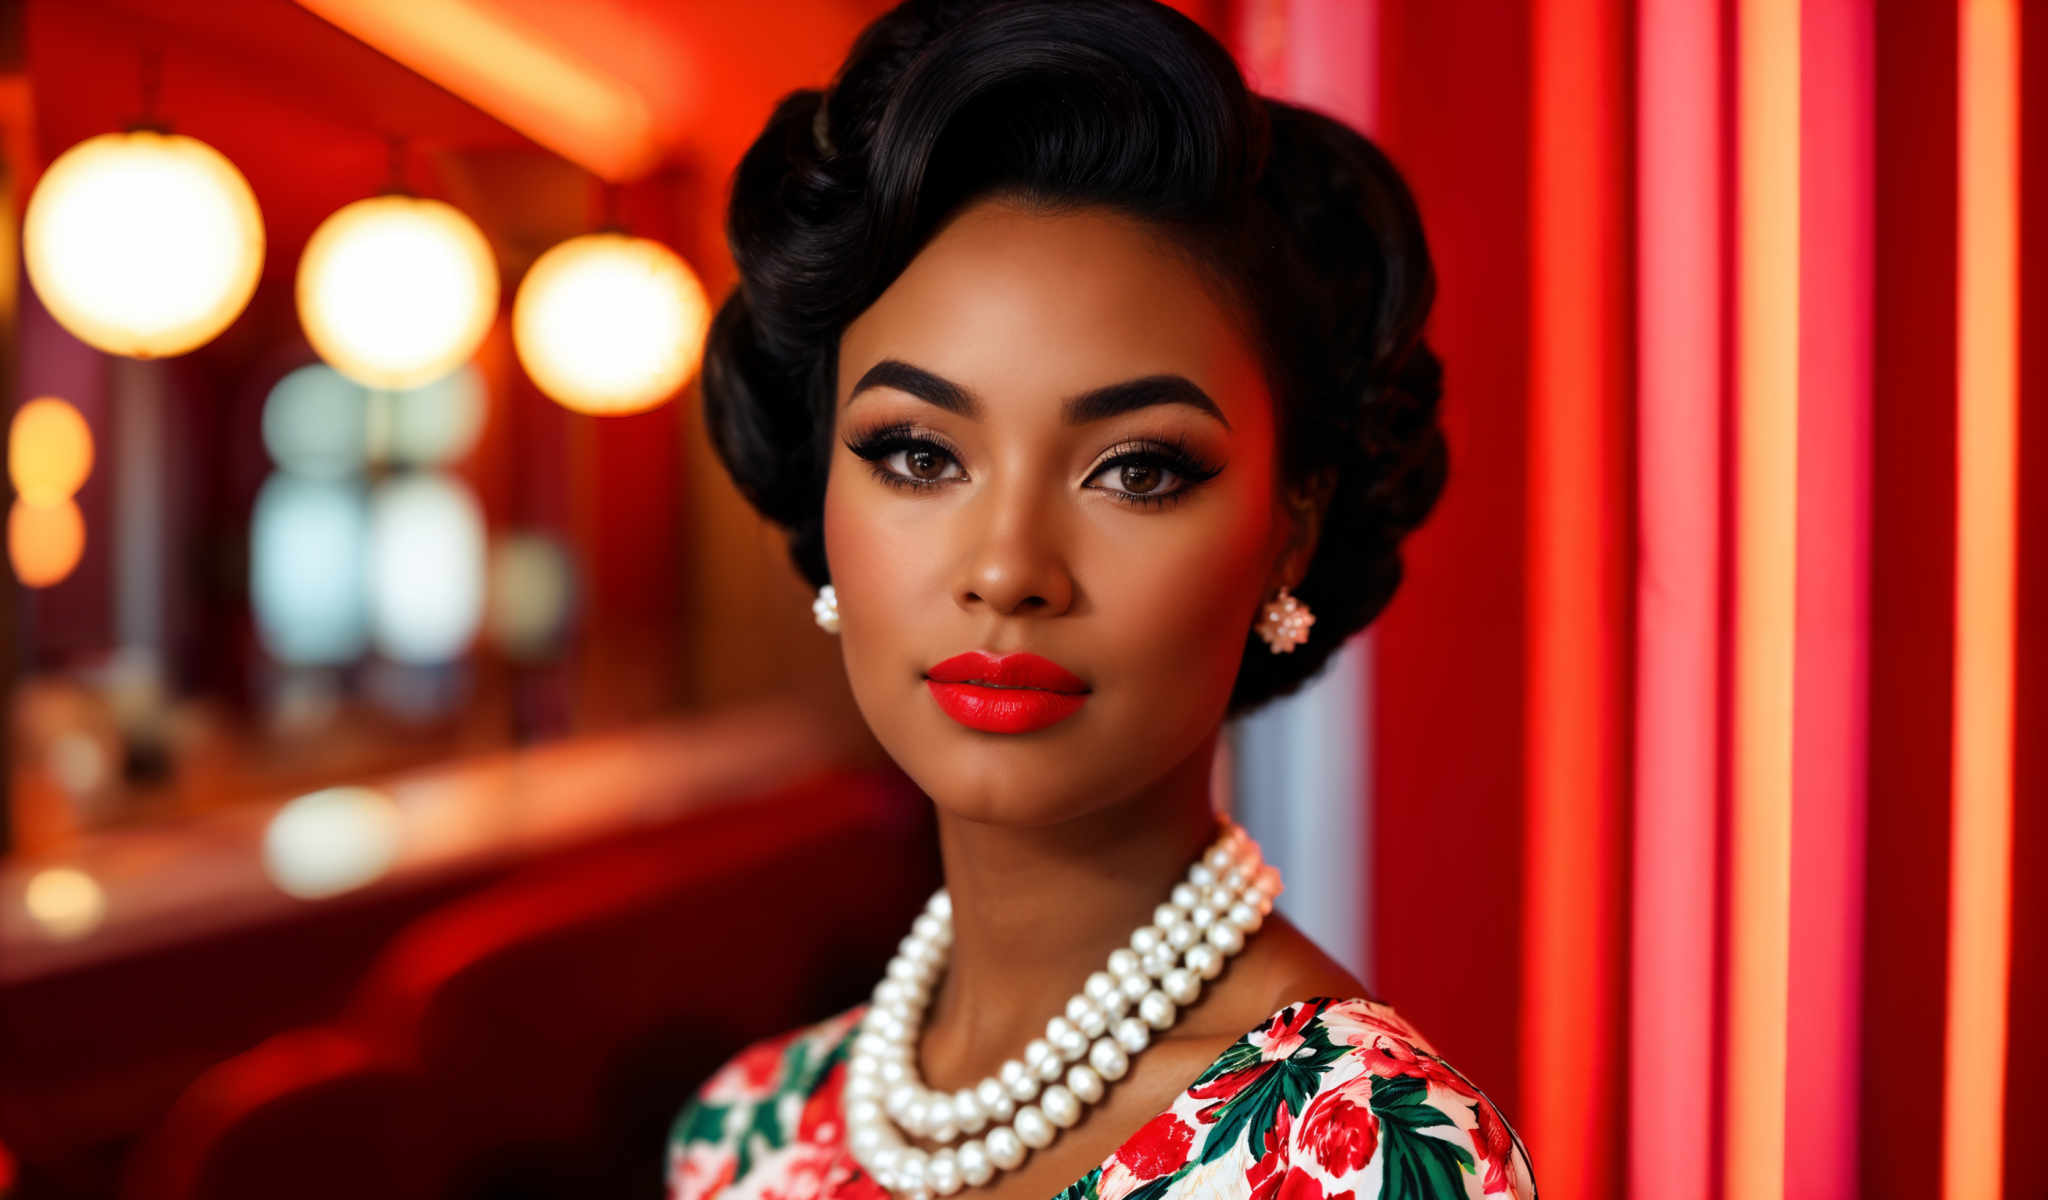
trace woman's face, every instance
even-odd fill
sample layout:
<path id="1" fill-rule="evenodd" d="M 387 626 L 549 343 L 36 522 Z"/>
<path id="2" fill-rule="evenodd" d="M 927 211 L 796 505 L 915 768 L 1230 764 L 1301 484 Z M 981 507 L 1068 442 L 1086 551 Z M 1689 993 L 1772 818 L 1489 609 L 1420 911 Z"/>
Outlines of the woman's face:
<path id="1" fill-rule="evenodd" d="M 979 821 L 1026 825 L 1053 823 L 1119 802 L 1192 768 L 1202 779 L 1257 610 L 1293 564 L 1296 529 L 1275 491 L 1274 416 L 1253 346 L 1195 269 L 1138 221 L 1100 209 L 1046 216 L 994 199 L 965 208 L 845 332 L 839 348 L 836 423 L 825 501 L 826 552 L 840 607 L 842 651 L 857 705 L 884 748 L 942 809 Z M 974 650 L 999 658 L 1023 651 L 1051 661 L 1073 677 L 1008 676 L 981 661 L 939 666 Z"/>

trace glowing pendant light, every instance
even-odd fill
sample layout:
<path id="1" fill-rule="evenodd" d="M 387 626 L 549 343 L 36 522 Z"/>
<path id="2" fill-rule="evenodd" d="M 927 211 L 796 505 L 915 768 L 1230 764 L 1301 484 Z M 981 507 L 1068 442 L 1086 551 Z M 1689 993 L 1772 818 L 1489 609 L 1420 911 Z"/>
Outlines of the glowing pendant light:
<path id="1" fill-rule="evenodd" d="M 61 154 L 40 179 L 24 213 L 23 246 L 27 276 L 43 304 L 64 329 L 96 349 L 140 359 L 184 354 L 214 338 L 240 314 L 256 288 L 264 256 L 265 233 L 255 197 L 245 178 L 228 159 L 207 144 L 183 135 L 142 128 L 92 137 Z"/>
<path id="2" fill-rule="evenodd" d="M 444 202 L 401 194 L 386 194 L 351 203 L 328 217 L 312 235 L 301 258 L 295 287 L 301 323 L 316 353 L 338 371 L 366 387 L 390 390 L 410 389 L 440 379 L 472 357 L 495 319 L 500 292 L 496 261 L 482 231 L 464 214 Z"/>
<path id="3" fill-rule="evenodd" d="M 22 585 L 36 588 L 49 587 L 69 577 L 81 560 L 87 536 L 83 514 L 73 497 L 89 476 L 93 459 L 92 430 L 77 409 L 62 399 L 45 396 L 30 400 L 17 411 L 9 426 L 7 450 L 8 471 L 17 495 L 8 513 L 6 534 L 9 562 Z"/>
<path id="4" fill-rule="evenodd" d="M 14 414 L 9 430 L 7 453 L 9 475 L 19 497 L 32 505 L 51 506 L 72 498 L 89 476 L 94 457 L 94 442 L 89 424 L 74 406 L 57 397 L 43 396 L 28 401 Z"/>
<path id="5" fill-rule="evenodd" d="M 548 250 L 534 263 L 519 287 L 513 310 L 513 343 L 524 369 L 543 392 L 569 409 L 592 414 L 625 414 L 654 407 L 674 393 L 699 367 L 711 310 L 701 282 L 679 256 L 658 242 L 617 232 L 600 232 L 570 239 Z"/>

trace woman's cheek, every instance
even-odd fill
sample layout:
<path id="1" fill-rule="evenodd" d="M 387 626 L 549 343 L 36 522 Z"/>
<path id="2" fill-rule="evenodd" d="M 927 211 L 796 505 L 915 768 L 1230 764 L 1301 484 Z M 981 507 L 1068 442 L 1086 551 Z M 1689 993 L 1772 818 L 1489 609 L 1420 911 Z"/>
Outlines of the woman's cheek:
<path id="1" fill-rule="evenodd" d="M 1105 540 L 1098 550 L 1095 580 L 1096 611 L 1110 628 L 1105 641 L 1127 665 L 1126 669 L 1165 681 L 1225 688 L 1234 679 L 1257 600 L 1252 592 L 1262 584 L 1271 565 L 1263 560 L 1268 526 L 1251 513 L 1246 498 L 1232 496 L 1177 521 L 1172 513 L 1145 520 L 1127 518 L 1117 537 Z"/>

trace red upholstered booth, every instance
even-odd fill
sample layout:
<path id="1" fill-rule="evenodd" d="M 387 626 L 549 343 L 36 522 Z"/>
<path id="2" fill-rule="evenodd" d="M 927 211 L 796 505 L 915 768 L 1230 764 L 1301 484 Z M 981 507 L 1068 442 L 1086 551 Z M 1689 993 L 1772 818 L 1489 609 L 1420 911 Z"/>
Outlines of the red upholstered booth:
<path id="1" fill-rule="evenodd" d="M 665 1128 L 695 1085 L 743 1044 L 860 1001 L 939 877 L 928 807 L 901 773 L 832 771 L 629 841 L 540 865 L 419 919 L 388 947 L 333 1026 L 290 1032 L 215 1067 L 188 1089 L 130 1163 L 126 1193 L 135 1200 L 187 1200 L 316 1193 L 424 1196 L 658 1195 Z"/>

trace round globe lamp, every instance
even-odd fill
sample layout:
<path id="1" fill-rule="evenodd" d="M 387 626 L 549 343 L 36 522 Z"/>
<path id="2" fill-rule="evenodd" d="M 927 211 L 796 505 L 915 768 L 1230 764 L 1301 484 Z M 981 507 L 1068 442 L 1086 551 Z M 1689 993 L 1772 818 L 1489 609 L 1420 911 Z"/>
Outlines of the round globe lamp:
<path id="1" fill-rule="evenodd" d="M 498 307 L 499 281 L 495 259 L 481 230 L 464 214 L 442 201 L 391 193 L 355 202 L 335 212 L 314 231 L 302 256 L 295 283 L 300 321 L 316 353 L 336 370 L 365 387 L 388 390 L 412 389 L 443 377 L 472 357 L 490 328 Z"/>
<path id="2" fill-rule="evenodd" d="M 7 523 L 8 555 L 18 580 L 28 588 L 44 588 L 53 586 L 68 578 L 81 561 L 86 541 L 86 529 L 82 511 L 74 500 L 67 498 L 53 505 L 32 505 L 17 497 L 10 508 Z"/>
<path id="3" fill-rule="evenodd" d="M 76 408 L 60 398 L 44 396 L 30 400 L 15 413 L 10 426 L 7 451 L 9 474 L 18 496 L 30 505 L 51 506 L 73 497 L 88 477 L 93 461 L 93 440 L 89 425 Z"/>
<path id="4" fill-rule="evenodd" d="M 711 309 L 701 282 L 679 256 L 658 242 L 611 231 L 576 237 L 551 248 L 535 262 L 520 285 L 513 308 L 514 346 L 523 367 L 541 391 L 567 408 L 584 413 L 613 415 L 643 411 L 662 403 L 687 381 L 700 365 Z"/>
<path id="5" fill-rule="evenodd" d="M 217 150 L 187 135 L 137 130 L 92 137 L 59 155 L 38 182 L 24 213 L 23 249 L 26 272 L 39 299 L 61 326 L 88 345 L 109 353 L 144 359 L 181 355 L 213 339 L 242 312 L 257 286 L 265 251 L 265 232 L 254 193 L 240 171 Z"/>

